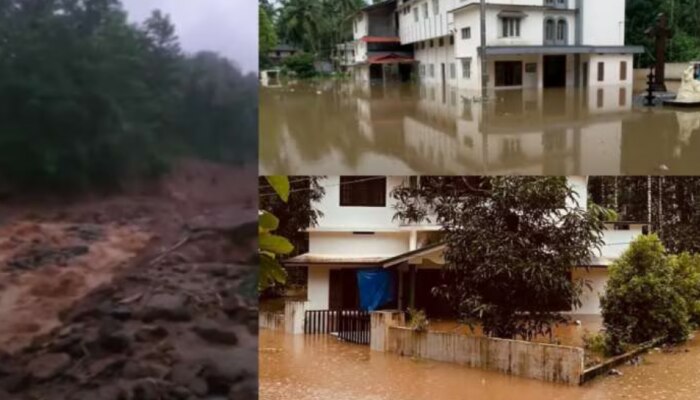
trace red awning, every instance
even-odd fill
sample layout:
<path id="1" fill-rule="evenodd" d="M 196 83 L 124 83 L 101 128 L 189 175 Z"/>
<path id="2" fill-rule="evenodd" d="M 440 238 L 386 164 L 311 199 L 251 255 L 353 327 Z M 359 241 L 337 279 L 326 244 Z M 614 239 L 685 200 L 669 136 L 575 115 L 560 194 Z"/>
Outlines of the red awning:
<path id="1" fill-rule="evenodd" d="M 400 38 L 398 37 L 388 37 L 370 36 L 366 36 L 360 39 L 360 40 L 367 43 L 400 43 Z"/>
<path id="2" fill-rule="evenodd" d="M 388 55 L 374 56 L 369 56 L 367 62 L 370 64 L 383 64 L 404 63 L 413 63 L 415 60 L 411 57 L 394 54 L 386 54 Z"/>

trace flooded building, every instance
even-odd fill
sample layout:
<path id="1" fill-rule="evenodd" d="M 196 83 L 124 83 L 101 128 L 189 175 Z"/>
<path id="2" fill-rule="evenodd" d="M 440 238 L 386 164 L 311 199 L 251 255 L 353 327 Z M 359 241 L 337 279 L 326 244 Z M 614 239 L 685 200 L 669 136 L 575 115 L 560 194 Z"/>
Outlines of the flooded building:
<path id="1" fill-rule="evenodd" d="M 487 57 L 488 88 L 536 88 L 578 86 L 585 87 L 615 84 L 633 84 L 633 54 L 643 52 L 642 47 L 625 45 L 625 0 L 497 0 L 487 1 L 485 18 L 486 48 L 481 50 L 481 19 L 480 0 L 399 0 L 397 10 L 401 44 L 413 46 L 420 81 L 437 83 L 475 91 L 481 87 L 481 54 Z"/>
<path id="2" fill-rule="evenodd" d="M 274 65 L 280 65 L 285 59 L 298 53 L 299 49 L 287 44 L 281 43 L 276 46 L 269 51 L 268 56 L 270 62 Z"/>
<path id="3" fill-rule="evenodd" d="M 411 307 L 422 309 L 431 317 L 451 317 L 451 309 L 432 295 L 431 290 L 441 279 L 440 269 L 444 264 L 443 253 L 445 246 L 441 239 L 441 227 L 433 223 L 406 224 L 394 219 L 396 201 L 390 196 L 394 188 L 407 183 L 419 184 L 418 179 L 394 176 L 354 177 L 336 176 L 322 180 L 326 194 L 317 207 L 323 214 L 315 227 L 309 229 L 309 252 L 288 260 L 286 265 L 306 268 L 307 284 L 307 310 L 346 310 L 383 308 L 404 309 Z M 603 237 L 604 243 L 599 254 L 585 266 L 572 266 L 572 279 L 588 281 L 591 290 L 584 290 L 581 307 L 574 310 L 565 310 L 577 315 L 600 315 L 599 295 L 603 292 L 608 276 L 607 267 L 626 250 L 630 242 L 643 233 L 643 224 L 637 223 L 608 224 Z M 369 299 L 360 282 L 364 280 L 373 280 L 391 288 L 394 294 L 380 305 L 372 295 Z M 587 207 L 588 196 L 587 179 L 583 177 L 569 177 L 569 182 L 578 195 L 578 203 L 568 205 L 572 207 Z"/>
<path id="4" fill-rule="evenodd" d="M 354 79 L 359 82 L 380 81 L 408 81 L 411 77 L 414 62 L 412 48 L 404 44 L 398 36 L 398 19 L 395 12 L 397 4 L 396 0 L 375 2 L 375 3 L 360 10 L 353 20 L 353 32 L 355 61 L 352 68 Z"/>

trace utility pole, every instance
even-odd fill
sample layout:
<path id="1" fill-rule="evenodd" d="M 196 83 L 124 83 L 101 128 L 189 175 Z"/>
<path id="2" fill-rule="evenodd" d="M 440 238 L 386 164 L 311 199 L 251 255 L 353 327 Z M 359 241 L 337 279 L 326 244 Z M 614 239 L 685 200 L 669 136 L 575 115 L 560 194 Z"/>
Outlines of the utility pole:
<path id="1" fill-rule="evenodd" d="M 480 32 L 481 36 L 480 40 L 481 44 L 481 55 L 480 53 L 481 61 L 481 102 L 486 101 L 487 96 L 488 74 L 487 68 L 488 66 L 486 56 L 486 0 L 481 0 L 480 9 Z"/>

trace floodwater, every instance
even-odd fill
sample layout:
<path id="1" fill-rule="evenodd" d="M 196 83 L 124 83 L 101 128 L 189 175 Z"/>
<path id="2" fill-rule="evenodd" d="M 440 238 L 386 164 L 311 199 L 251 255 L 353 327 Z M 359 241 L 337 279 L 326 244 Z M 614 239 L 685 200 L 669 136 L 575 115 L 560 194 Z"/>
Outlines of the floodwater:
<path id="1" fill-rule="evenodd" d="M 343 343 L 328 335 L 288 335 L 284 333 L 260 330 L 260 400 L 420 400 L 424 399 L 441 400 L 616 400 L 621 399 L 648 400 L 695 400 L 700 398 L 700 380 L 697 375 L 700 368 L 700 340 L 696 339 L 673 353 L 653 352 L 645 356 L 641 366 L 620 366 L 621 376 L 603 376 L 579 388 L 508 376 L 503 374 L 444 363 L 422 361 L 382 353 L 370 352 L 369 347 Z"/>
<path id="2" fill-rule="evenodd" d="M 522 174 L 543 175 L 670 174 L 685 175 L 700 174 L 700 120 L 700 110 L 676 109 L 660 106 L 649 108 L 643 106 L 637 90 L 631 86 L 608 86 L 590 89 L 499 90 L 491 93 L 490 101 L 483 103 L 474 100 L 474 94 L 448 87 L 411 84 L 373 85 L 341 81 L 326 81 L 294 83 L 275 88 L 260 88 L 260 171 L 264 174 L 312 174 L 338 175 L 389 174 L 393 175 L 432 174 Z"/>

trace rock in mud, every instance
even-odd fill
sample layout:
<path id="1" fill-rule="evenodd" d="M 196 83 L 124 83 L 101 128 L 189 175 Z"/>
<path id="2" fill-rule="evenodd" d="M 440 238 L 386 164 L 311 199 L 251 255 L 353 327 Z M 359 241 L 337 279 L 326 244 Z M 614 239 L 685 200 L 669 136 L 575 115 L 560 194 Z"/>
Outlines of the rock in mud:
<path id="1" fill-rule="evenodd" d="M 163 379 L 168 373 L 168 368 L 160 364 L 141 360 L 132 360 L 127 362 L 123 370 L 123 376 L 128 379 L 152 378 Z"/>
<path id="2" fill-rule="evenodd" d="M 31 376 L 33 378 L 41 381 L 50 379 L 58 375 L 63 372 L 63 370 L 69 366 L 71 362 L 71 357 L 65 353 L 47 353 L 33 360 L 28 364 L 27 371 Z"/>
<path id="3" fill-rule="evenodd" d="M 238 342 L 238 336 L 233 329 L 225 327 L 214 321 L 210 320 L 205 320 L 200 322 L 191 329 L 203 339 L 212 343 L 227 345 L 236 345 Z"/>
<path id="4" fill-rule="evenodd" d="M 135 332 L 134 337 L 136 341 L 143 342 L 147 342 L 156 341 L 160 340 L 164 338 L 168 335 L 168 331 L 163 327 L 159 325 L 144 325 L 139 329 Z"/>
<path id="5" fill-rule="evenodd" d="M 142 320 L 148 322 L 156 320 L 181 321 L 187 321 L 191 320 L 191 314 L 187 306 L 188 298 L 185 294 L 156 294 L 149 299 L 144 306 L 140 316 Z"/>

